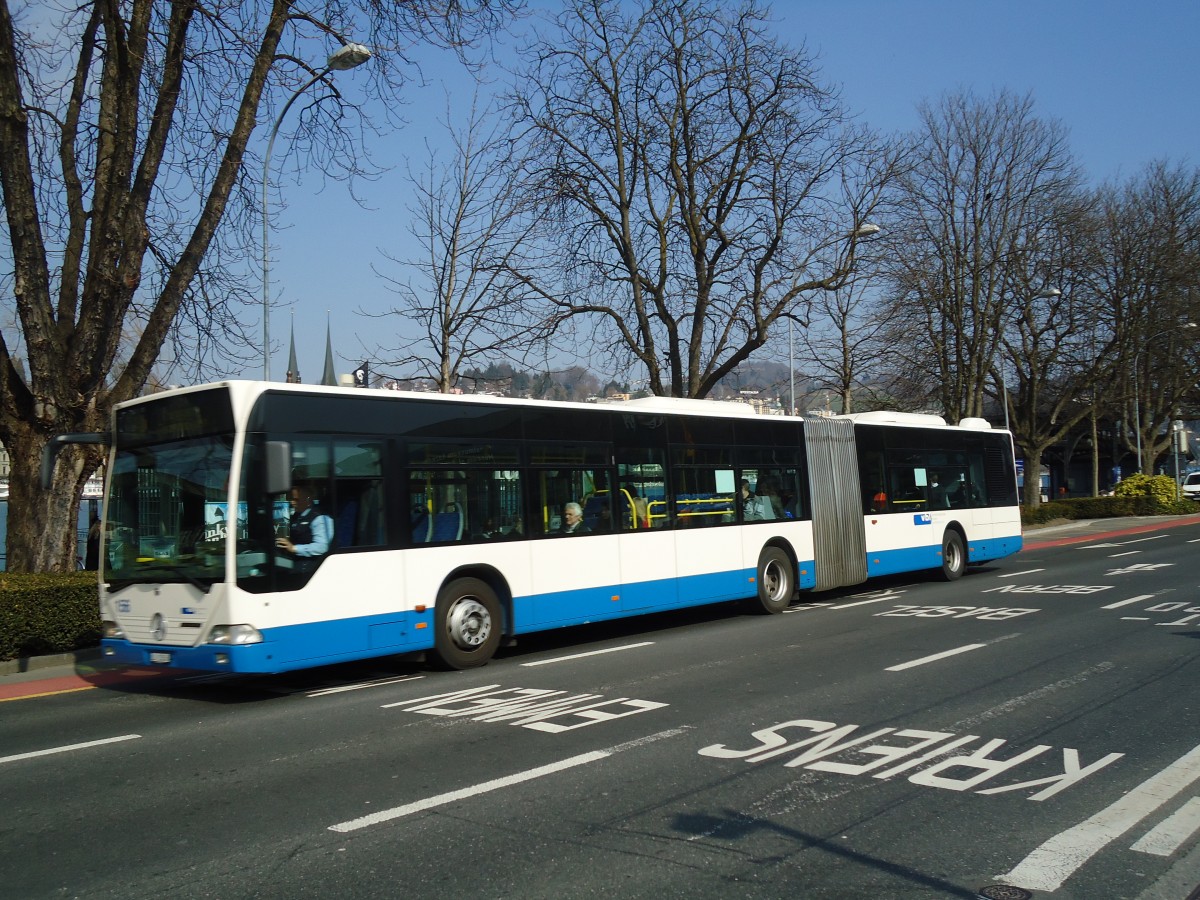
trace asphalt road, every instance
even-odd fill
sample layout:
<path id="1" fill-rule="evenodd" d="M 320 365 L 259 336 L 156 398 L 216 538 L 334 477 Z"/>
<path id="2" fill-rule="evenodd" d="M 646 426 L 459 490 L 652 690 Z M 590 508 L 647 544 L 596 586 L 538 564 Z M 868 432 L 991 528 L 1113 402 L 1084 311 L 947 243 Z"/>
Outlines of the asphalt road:
<path id="1" fill-rule="evenodd" d="M 689 898 L 1032 897 L 1184 900 L 1200 885 L 1199 570 L 1200 523 L 1053 546 L 1050 534 L 1017 556 L 948 584 L 914 576 L 872 583 L 864 590 L 812 595 L 780 617 L 748 615 L 731 606 L 552 633 L 523 641 L 479 671 L 437 674 L 410 659 L 264 678 L 119 676 L 82 668 L 73 677 L 51 670 L 0 704 L 0 896 L 17 898 L 302 897 Z"/>

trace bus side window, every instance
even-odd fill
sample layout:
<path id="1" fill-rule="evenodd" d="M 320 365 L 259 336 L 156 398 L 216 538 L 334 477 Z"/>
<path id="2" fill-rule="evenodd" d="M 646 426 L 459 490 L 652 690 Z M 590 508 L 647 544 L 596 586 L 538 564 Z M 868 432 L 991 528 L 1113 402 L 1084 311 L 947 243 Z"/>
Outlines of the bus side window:
<path id="1" fill-rule="evenodd" d="M 926 484 L 926 474 L 924 469 L 904 466 L 896 466 L 891 469 L 891 503 L 893 512 L 912 512 L 925 511 L 927 507 Z"/>
<path id="2" fill-rule="evenodd" d="M 521 474 L 518 470 L 479 469 L 466 471 L 466 526 L 463 539 L 476 542 L 522 537 Z"/>
<path id="3" fill-rule="evenodd" d="M 334 546 L 340 549 L 356 547 L 377 547 L 386 544 L 386 524 L 384 514 L 382 478 L 382 444 L 377 440 L 337 440 L 333 445 L 334 482 L 329 511 L 335 522 Z"/>
<path id="4" fill-rule="evenodd" d="M 639 531 L 660 529 L 666 527 L 670 521 L 666 489 L 665 464 L 665 454 L 657 448 L 619 448 L 617 452 L 618 472 L 618 483 L 621 487 L 621 496 L 617 515 L 620 531 Z"/>
<path id="5" fill-rule="evenodd" d="M 572 534 L 612 533 L 611 492 L 608 488 L 608 471 L 596 468 L 562 467 L 537 471 L 537 496 L 535 503 L 537 518 L 533 524 L 533 534 L 556 535 L 567 533 L 566 512 L 567 504 L 579 504 L 583 527 L 571 529 Z"/>
<path id="6" fill-rule="evenodd" d="M 733 522 L 735 485 L 731 446 L 727 444 L 723 446 L 711 446 L 686 441 L 691 435 L 691 429 L 684 429 L 681 436 L 685 441 L 672 447 L 671 452 L 675 475 L 672 485 L 676 526 L 680 528 L 708 527 Z"/>

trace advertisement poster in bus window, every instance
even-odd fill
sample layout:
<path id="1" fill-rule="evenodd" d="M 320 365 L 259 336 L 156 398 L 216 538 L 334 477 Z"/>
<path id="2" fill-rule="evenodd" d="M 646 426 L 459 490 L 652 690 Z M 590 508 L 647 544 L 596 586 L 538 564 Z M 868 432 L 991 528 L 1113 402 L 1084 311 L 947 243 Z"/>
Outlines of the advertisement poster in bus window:
<path id="1" fill-rule="evenodd" d="M 206 502 L 205 507 L 205 528 L 204 541 L 216 541 L 223 540 L 228 534 L 229 525 L 228 502 Z M 243 538 L 247 536 L 248 508 L 245 501 L 241 501 L 237 505 L 236 528 L 238 537 Z M 286 531 L 288 504 L 283 502 L 284 527 Z M 275 521 L 278 522 L 280 514 L 279 508 L 280 504 L 276 502 Z"/>

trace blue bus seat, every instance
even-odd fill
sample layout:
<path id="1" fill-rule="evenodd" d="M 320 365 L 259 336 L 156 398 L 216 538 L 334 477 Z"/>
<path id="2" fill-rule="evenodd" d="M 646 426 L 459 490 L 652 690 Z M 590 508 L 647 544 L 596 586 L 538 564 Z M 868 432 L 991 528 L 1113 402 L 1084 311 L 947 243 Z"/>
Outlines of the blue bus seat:
<path id="1" fill-rule="evenodd" d="M 460 511 L 438 513 L 434 518 L 431 541 L 436 542 L 454 541 L 462 539 L 463 521 Z"/>

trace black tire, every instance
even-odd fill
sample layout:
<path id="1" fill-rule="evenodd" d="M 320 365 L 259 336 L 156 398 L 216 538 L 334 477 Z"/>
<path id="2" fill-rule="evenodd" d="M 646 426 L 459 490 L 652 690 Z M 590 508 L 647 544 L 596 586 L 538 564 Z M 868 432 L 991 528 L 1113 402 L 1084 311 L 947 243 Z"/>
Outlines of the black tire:
<path id="1" fill-rule="evenodd" d="M 942 557 L 941 573 L 944 580 L 953 581 L 961 577 L 965 572 L 967 561 L 967 555 L 962 536 L 956 530 L 947 530 L 943 538 L 941 557 Z"/>
<path id="2" fill-rule="evenodd" d="M 777 547 L 767 546 L 760 555 L 757 570 L 757 610 L 767 614 L 780 614 L 791 604 L 796 588 L 796 578 L 793 564 L 787 553 Z"/>
<path id="3" fill-rule="evenodd" d="M 474 578 L 462 578 L 449 583 L 438 597 L 435 610 L 435 655 L 443 668 L 458 670 L 483 666 L 490 660 L 500 645 L 502 621 L 500 603 L 493 589 L 484 581 Z"/>

